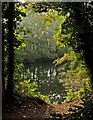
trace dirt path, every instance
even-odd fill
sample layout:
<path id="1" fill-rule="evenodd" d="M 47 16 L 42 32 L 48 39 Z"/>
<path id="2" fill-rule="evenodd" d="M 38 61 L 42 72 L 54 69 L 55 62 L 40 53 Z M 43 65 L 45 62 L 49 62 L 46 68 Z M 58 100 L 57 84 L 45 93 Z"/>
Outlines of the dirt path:
<path id="1" fill-rule="evenodd" d="M 38 119 L 36 120 L 46 119 L 44 118 L 48 119 L 47 118 L 51 120 L 55 115 L 58 115 L 59 118 L 65 114 L 69 114 L 70 113 L 69 109 L 72 108 L 73 108 L 74 105 L 79 106 L 81 106 L 82 102 L 81 100 L 74 100 L 69 102 L 68 102 L 64 104 L 56 104 L 58 105 L 50 104 L 45 104 L 45 103 L 41 105 L 39 104 L 34 104 L 29 101 L 27 101 L 23 104 L 18 107 L 15 106 L 11 109 L 7 109 L 3 114 L 3 119 L 6 118 L 13 118 L 11 119 L 16 118 L 16 119 L 19 118 L 30 118 L 32 120 L 32 119 L 34 120 Z"/>

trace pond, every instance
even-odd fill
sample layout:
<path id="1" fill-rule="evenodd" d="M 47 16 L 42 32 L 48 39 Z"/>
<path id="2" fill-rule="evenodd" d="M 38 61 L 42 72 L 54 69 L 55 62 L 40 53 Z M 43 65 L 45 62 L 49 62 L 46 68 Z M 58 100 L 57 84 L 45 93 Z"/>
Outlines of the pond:
<path id="1" fill-rule="evenodd" d="M 43 95 L 47 95 L 48 96 L 51 103 L 58 103 L 58 104 L 62 102 L 65 98 L 66 97 L 66 93 L 63 85 L 61 85 L 63 84 L 59 82 L 59 77 L 58 79 L 59 72 L 58 74 L 57 68 L 54 64 L 50 63 L 40 64 L 42 63 L 35 63 L 37 64 L 32 64 L 27 67 L 27 70 L 28 68 L 31 72 L 30 78 L 32 82 L 35 81 L 38 85 L 38 91 L 42 93 Z"/>

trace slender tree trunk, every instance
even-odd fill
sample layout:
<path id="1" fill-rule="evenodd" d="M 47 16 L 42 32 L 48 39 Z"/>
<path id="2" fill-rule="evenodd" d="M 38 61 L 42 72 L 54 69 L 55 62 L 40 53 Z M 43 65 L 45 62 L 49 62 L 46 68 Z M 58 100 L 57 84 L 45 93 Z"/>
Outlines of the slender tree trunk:
<path id="1" fill-rule="evenodd" d="M 5 11 L 5 5 L 7 8 L 7 3 L 3 3 L 2 6 L 2 24 L 3 22 L 2 27 L 2 95 L 3 105 L 5 105 L 5 84 L 6 72 L 5 67 L 6 69 L 5 60 L 5 59 L 7 56 L 5 52 L 5 48 L 7 43 L 5 42 L 6 38 L 5 30 L 6 26 L 6 23 L 4 23 L 5 13 L 6 9 Z"/>
<path id="2" fill-rule="evenodd" d="M 14 66 L 14 49 L 13 45 L 14 41 L 14 11 L 15 5 L 14 7 L 15 3 L 14 2 L 10 2 L 8 8 L 8 22 L 7 23 L 8 27 L 7 25 L 8 29 L 8 42 L 9 46 L 8 51 L 8 78 L 7 85 L 6 96 L 6 100 L 8 101 L 5 101 L 9 104 L 13 103 L 12 102 L 13 94 L 13 88 L 14 88 L 13 84 L 13 80 Z"/>
<path id="3" fill-rule="evenodd" d="M 3 100 L 5 99 L 5 79 L 4 66 L 5 68 L 4 61 L 4 56 L 5 58 L 4 51 L 4 29 L 3 27 L 2 34 L 2 92 Z M 4 102 L 5 101 L 3 101 L 3 102 Z"/>
<path id="4" fill-rule="evenodd" d="M 5 77 L 4 72 L 4 28 L 2 28 L 2 54 L 3 52 L 2 59 L 2 90 L 3 94 L 2 92 L 3 97 L 5 97 L 5 82 L 4 75 Z"/>

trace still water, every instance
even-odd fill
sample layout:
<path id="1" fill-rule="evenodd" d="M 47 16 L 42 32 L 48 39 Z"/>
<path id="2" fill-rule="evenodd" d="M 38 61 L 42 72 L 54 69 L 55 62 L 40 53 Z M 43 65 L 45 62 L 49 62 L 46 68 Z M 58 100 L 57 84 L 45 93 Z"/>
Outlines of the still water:
<path id="1" fill-rule="evenodd" d="M 31 72 L 31 73 L 30 77 L 31 81 L 35 81 L 38 85 L 38 91 L 42 93 L 43 95 L 47 95 L 48 96 L 51 103 L 60 103 L 65 99 L 66 93 L 63 85 L 61 85 L 63 84 L 59 82 L 59 77 L 58 79 L 59 72 L 58 74 L 57 68 L 56 66 L 50 63 L 41 64 L 37 63 L 39 64 L 32 64 L 27 67 L 27 70 L 28 68 Z"/>

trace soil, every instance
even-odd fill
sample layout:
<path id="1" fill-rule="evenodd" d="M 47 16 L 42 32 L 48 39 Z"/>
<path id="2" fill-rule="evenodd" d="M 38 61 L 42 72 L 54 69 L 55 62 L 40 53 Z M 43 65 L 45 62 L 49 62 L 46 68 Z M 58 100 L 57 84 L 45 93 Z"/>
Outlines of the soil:
<path id="1" fill-rule="evenodd" d="M 65 117 L 68 115 L 74 113 L 71 111 L 73 108 L 73 112 L 75 110 L 75 106 L 82 107 L 83 107 L 83 102 L 80 100 L 72 100 L 63 104 L 48 104 L 44 102 L 41 101 L 40 103 L 40 100 L 38 104 L 32 103 L 34 102 L 29 99 L 26 100 L 18 105 L 14 105 L 11 107 L 7 107 L 3 112 L 3 120 L 6 119 L 16 119 L 16 120 L 20 118 L 23 119 L 38 120 L 44 120 L 42 119 L 47 120 L 47 119 L 50 120 L 69 120 Z"/>

